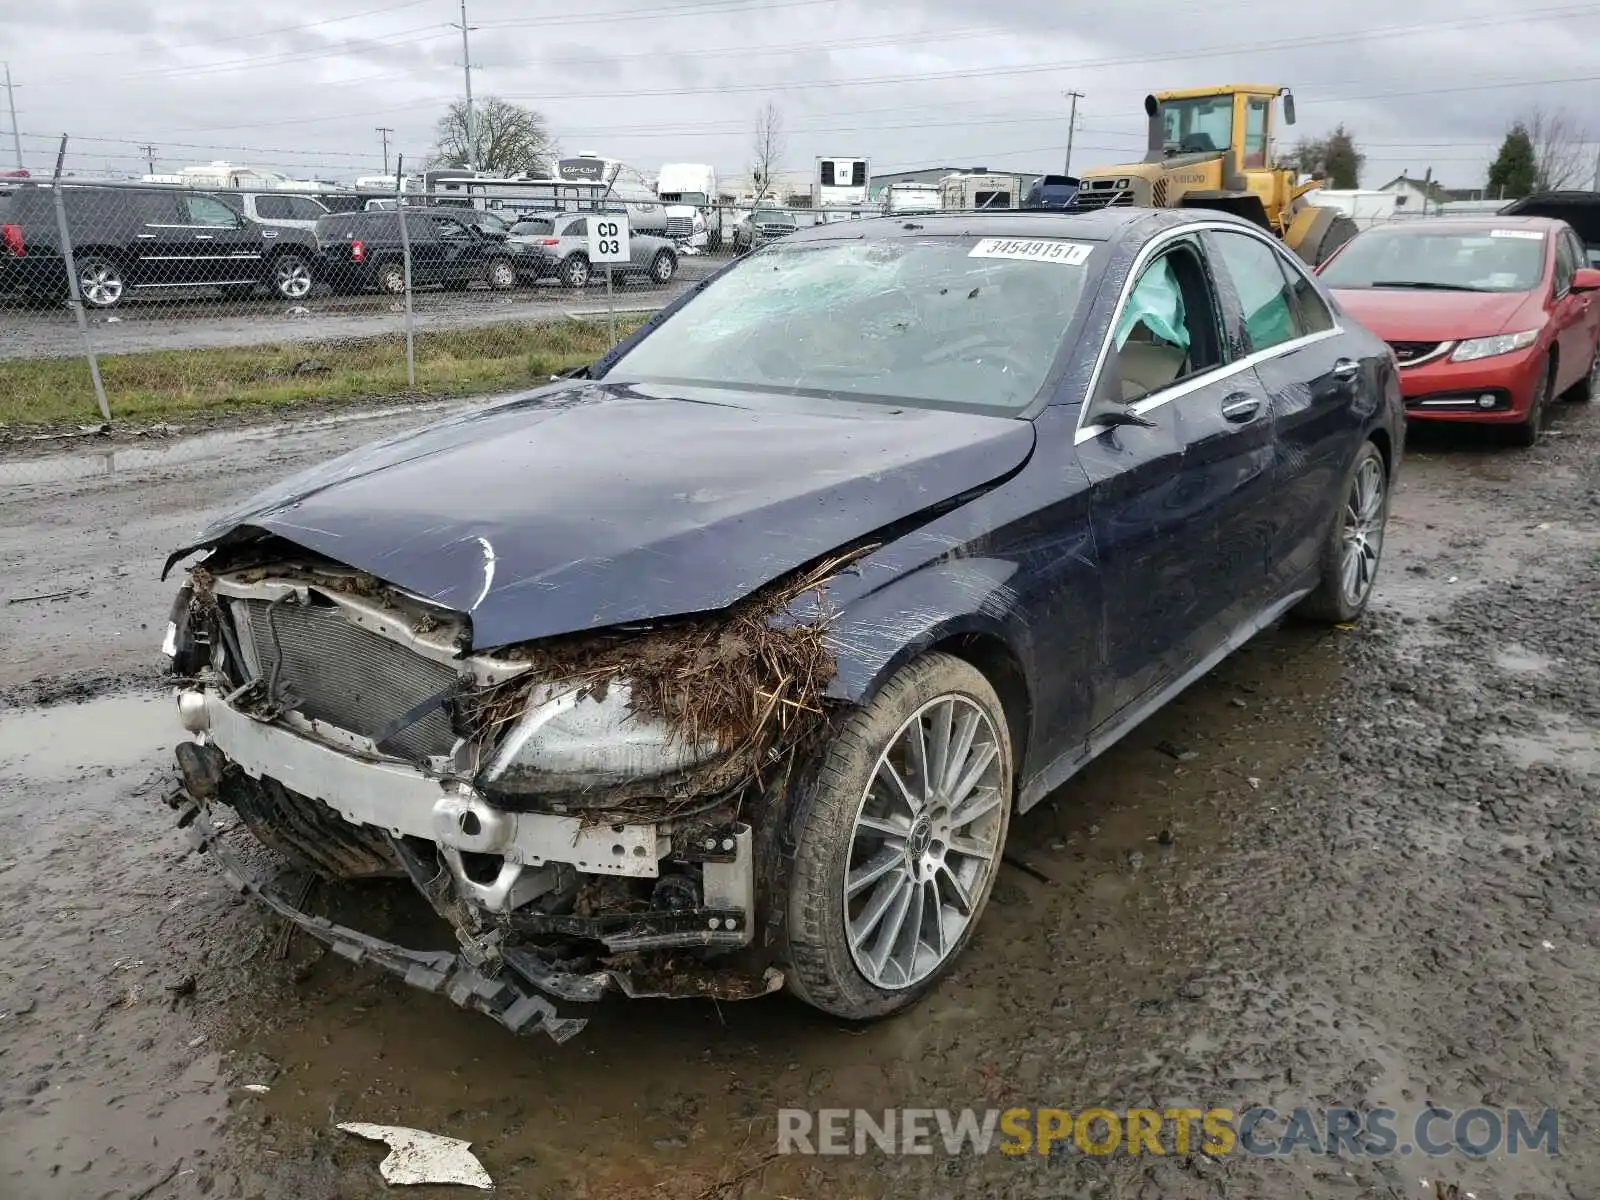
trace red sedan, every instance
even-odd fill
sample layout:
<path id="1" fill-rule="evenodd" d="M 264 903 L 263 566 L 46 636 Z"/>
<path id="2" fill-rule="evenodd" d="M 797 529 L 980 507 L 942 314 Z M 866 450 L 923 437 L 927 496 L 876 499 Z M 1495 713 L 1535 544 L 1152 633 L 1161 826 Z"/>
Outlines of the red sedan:
<path id="1" fill-rule="evenodd" d="M 1499 216 L 1482 218 L 1417 220 L 1374 227 L 1355 237 L 1318 270 L 1344 310 L 1391 345 L 1397 359 L 1407 418 L 1502 424 L 1516 444 L 1531 445 L 1538 441 L 1550 401 L 1561 394 L 1587 401 L 1600 389 L 1600 308 L 1593 295 L 1600 287 L 1600 271 L 1587 267 L 1583 246 L 1567 223 L 1550 218 Z"/>

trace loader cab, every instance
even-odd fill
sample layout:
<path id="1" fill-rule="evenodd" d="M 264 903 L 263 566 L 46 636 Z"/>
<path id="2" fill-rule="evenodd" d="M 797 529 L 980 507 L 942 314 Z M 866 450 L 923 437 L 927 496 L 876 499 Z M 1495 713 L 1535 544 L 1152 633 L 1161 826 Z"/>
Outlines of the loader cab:
<path id="1" fill-rule="evenodd" d="M 1294 101 L 1289 89 L 1262 85 L 1231 85 L 1227 87 L 1160 92 L 1146 97 L 1145 109 L 1150 125 L 1148 161 L 1157 162 L 1193 154 L 1232 154 L 1234 170 L 1266 170 L 1272 168 L 1271 145 L 1274 129 L 1273 102 L 1281 97 L 1283 124 L 1294 124 Z"/>
<path id="2" fill-rule="evenodd" d="M 1170 175 L 1177 174 L 1189 186 L 1173 189 L 1175 203 L 1186 203 L 1177 196 L 1198 192 L 1191 200 L 1237 211 L 1282 232 L 1293 198 L 1294 180 L 1290 172 L 1274 167 L 1272 144 L 1280 114 L 1274 111 L 1280 99 L 1282 124 L 1294 124 L 1294 101 L 1289 89 L 1266 85 L 1228 85 L 1223 87 L 1161 92 L 1146 97 L 1145 110 L 1150 123 L 1146 162 L 1163 165 Z M 1237 193 L 1239 201 L 1229 202 L 1217 193 Z"/>

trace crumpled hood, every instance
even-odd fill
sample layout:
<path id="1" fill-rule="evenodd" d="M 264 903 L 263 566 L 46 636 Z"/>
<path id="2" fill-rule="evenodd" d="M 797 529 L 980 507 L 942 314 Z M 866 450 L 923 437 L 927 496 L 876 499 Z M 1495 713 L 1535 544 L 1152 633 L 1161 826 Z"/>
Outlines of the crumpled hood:
<path id="1" fill-rule="evenodd" d="M 816 557 L 1007 475 L 1027 460 L 1035 440 L 1031 422 L 1003 417 L 702 389 L 584 383 L 541 389 L 365 447 L 285 481 L 214 521 L 184 553 L 217 543 L 240 529 L 262 529 L 471 617 L 476 649 L 639 620 L 719 609 Z"/>
<path id="2" fill-rule="evenodd" d="M 1437 290 L 1367 288 L 1337 289 L 1332 290 L 1340 306 L 1370 331 L 1387 341 L 1445 341 L 1490 336 L 1503 332 L 1516 332 L 1542 325 L 1545 318 L 1536 292 L 1464 292 Z"/>

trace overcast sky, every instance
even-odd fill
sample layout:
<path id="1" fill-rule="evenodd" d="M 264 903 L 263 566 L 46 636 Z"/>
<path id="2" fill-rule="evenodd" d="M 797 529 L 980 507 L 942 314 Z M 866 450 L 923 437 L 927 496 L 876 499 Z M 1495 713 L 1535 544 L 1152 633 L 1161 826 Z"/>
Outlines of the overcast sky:
<path id="1" fill-rule="evenodd" d="M 816 154 L 864 154 L 878 171 L 940 164 L 1060 170 L 1067 136 L 1068 89 L 1083 92 L 1073 163 L 1078 169 L 1138 157 L 1143 148 L 1141 101 L 1147 90 L 1244 80 L 1294 88 L 1300 125 L 1280 133 L 1280 147 L 1345 122 L 1367 154 L 1365 186 L 1429 168 L 1448 186 L 1477 186 L 1508 122 L 1535 105 L 1566 110 L 1600 138 L 1600 5 L 1548 0 L 1344 0 L 1339 4 L 1286 6 L 1279 0 L 1128 0 L 1076 7 L 1056 0 L 601 0 L 564 5 L 469 0 L 475 95 L 501 95 L 545 113 L 564 153 L 594 150 L 652 173 L 664 161 L 712 161 L 724 175 L 748 171 L 756 112 L 768 99 L 780 107 L 786 129 L 783 168 L 807 173 Z M 324 0 L 316 5 L 228 4 L 207 0 L 0 0 L 0 58 L 10 61 L 27 166 L 45 168 L 60 132 L 74 135 L 69 163 L 81 169 L 143 170 L 139 143 L 154 142 L 159 170 L 220 158 L 343 180 L 381 168 L 379 125 L 411 160 L 427 154 L 436 116 L 462 89 L 459 0 Z"/>

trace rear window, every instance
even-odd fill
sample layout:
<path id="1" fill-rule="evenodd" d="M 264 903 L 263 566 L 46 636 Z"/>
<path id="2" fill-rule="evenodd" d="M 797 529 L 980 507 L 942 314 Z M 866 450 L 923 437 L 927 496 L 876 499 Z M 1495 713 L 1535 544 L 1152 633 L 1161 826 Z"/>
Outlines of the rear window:
<path id="1" fill-rule="evenodd" d="M 554 222 L 547 218 L 524 218 L 511 227 L 511 234 L 522 235 L 547 236 L 554 233 Z"/>
<path id="2" fill-rule="evenodd" d="M 329 215 L 318 219 L 315 228 L 316 237 L 328 239 L 340 239 L 361 236 L 371 236 L 368 227 L 372 222 L 366 213 L 342 213 Z"/>

